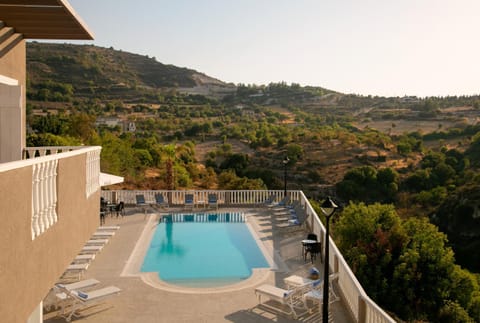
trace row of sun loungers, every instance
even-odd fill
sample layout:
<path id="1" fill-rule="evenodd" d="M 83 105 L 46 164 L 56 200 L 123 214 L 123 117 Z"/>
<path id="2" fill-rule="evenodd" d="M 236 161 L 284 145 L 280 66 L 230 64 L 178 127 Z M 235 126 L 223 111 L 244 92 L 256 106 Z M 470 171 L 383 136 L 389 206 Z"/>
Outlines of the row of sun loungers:
<path id="1" fill-rule="evenodd" d="M 301 229 L 306 220 L 307 216 L 306 212 L 303 206 L 296 200 L 291 203 L 289 196 L 287 196 L 279 202 L 274 204 L 269 204 L 268 207 L 272 209 L 272 211 L 275 216 L 277 220 L 277 227 L 282 229 L 284 228 L 297 229 Z"/>
<path id="2" fill-rule="evenodd" d="M 208 201 L 199 200 L 195 201 L 195 198 L 193 194 L 185 194 L 184 203 L 184 209 L 193 209 L 197 206 L 202 205 L 210 207 L 218 208 L 218 200 L 216 194 L 208 194 Z M 145 214 L 147 213 L 147 208 L 150 206 L 156 208 L 169 208 L 169 203 L 160 192 L 155 195 L 155 203 L 148 204 L 143 194 L 136 194 L 136 207 L 142 208 Z"/>
<path id="3" fill-rule="evenodd" d="M 120 293 L 120 288 L 113 286 L 108 286 L 101 288 L 95 288 L 101 283 L 97 280 L 92 278 L 81 280 L 84 274 L 98 254 L 115 234 L 115 230 L 119 230 L 119 226 L 102 226 L 91 237 L 66 269 L 59 282 L 54 286 L 49 294 L 44 301 L 44 305 L 47 310 L 51 308 L 60 308 L 58 315 L 69 321 L 74 317 L 78 316 L 80 311 L 85 308 L 97 303 L 112 295 Z"/>
<path id="4" fill-rule="evenodd" d="M 68 281 L 77 280 L 81 279 L 84 273 L 88 268 L 90 264 L 95 258 L 96 254 L 100 252 L 108 242 L 111 237 L 115 235 L 115 231 L 109 231 L 103 227 L 100 227 L 91 237 L 91 239 L 86 242 L 84 246 L 79 252 L 77 256 L 73 259 L 71 264 L 67 268 L 62 276 L 62 280 Z M 116 230 L 120 227 L 116 226 L 111 226 L 110 229 L 112 230 Z"/>

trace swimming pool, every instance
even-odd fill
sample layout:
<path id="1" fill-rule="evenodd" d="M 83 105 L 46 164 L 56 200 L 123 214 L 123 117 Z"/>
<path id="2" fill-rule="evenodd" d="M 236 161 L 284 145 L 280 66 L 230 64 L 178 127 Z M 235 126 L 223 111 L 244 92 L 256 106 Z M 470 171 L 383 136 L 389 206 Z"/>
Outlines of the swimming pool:
<path id="1" fill-rule="evenodd" d="M 141 272 L 158 272 L 160 279 L 172 284 L 191 287 L 212 287 L 225 285 L 244 280 L 251 276 L 253 268 L 268 268 L 269 265 L 259 248 L 246 223 L 244 214 L 231 212 L 226 213 L 171 214 L 163 217 L 158 224 L 141 267 Z"/>

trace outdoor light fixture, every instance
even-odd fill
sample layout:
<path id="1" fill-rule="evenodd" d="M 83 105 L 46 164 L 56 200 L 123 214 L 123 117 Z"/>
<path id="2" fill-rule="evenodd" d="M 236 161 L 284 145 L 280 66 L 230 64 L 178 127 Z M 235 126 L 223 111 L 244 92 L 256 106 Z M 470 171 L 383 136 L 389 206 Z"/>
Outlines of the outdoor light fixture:
<path id="1" fill-rule="evenodd" d="M 284 167 L 284 197 L 286 197 L 287 193 L 287 164 L 288 164 L 290 160 L 286 155 L 284 159 L 283 161 Z"/>
<path id="2" fill-rule="evenodd" d="M 328 317 L 329 295 L 329 223 L 330 219 L 338 208 L 334 201 L 330 197 L 326 197 L 328 198 L 323 202 L 321 206 L 321 210 L 325 216 L 326 220 L 325 248 L 324 257 L 324 275 L 323 298 L 323 310 L 322 308 L 323 323 L 328 323 Z"/>

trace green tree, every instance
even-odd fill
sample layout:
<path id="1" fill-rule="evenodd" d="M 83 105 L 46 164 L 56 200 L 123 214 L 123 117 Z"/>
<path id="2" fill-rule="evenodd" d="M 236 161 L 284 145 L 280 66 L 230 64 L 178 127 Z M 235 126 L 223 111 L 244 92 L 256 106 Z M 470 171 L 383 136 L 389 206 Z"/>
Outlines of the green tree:
<path id="1" fill-rule="evenodd" d="M 406 234 L 401 225 L 401 221 L 392 205 L 376 203 L 368 206 L 363 203 L 351 203 L 342 211 L 339 221 L 334 225 L 334 236 L 339 248 L 355 274 L 370 296 L 382 305 L 388 305 L 387 301 L 390 297 L 390 283 L 393 275 L 394 261 L 401 252 L 407 239 Z"/>
<path id="2" fill-rule="evenodd" d="M 390 290 L 393 297 L 391 305 L 396 313 L 407 319 L 426 319 L 434 321 L 438 320 L 439 312 L 450 293 L 452 275 L 455 267 L 453 251 L 447 245 L 446 235 L 438 231 L 437 227 L 429 223 L 427 219 L 417 218 L 410 218 L 403 225 L 409 238 L 402 253 L 398 259 L 398 263 L 395 267 L 392 284 Z"/>

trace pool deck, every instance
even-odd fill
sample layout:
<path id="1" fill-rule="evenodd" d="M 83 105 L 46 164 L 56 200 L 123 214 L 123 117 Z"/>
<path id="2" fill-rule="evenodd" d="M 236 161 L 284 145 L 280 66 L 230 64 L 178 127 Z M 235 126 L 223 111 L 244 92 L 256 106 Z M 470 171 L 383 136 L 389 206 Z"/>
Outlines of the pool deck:
<path id="1" fill-rule="evenodd" d="M 249 215 L 248 222 L 255 232 L 263 250 L 276 265 L 273 269 L 257 269 L 250 278 L 240 283 L 219 288 L 186 288 L 174 286 L 161 281 L 155 273 L 138 274 L 138 269 L 143 259 L 143 253 L 149 242 L 148 236 L 154 229 L 155 224 L 160 215 L 180 211 L 175 209 L 163 210 L 149 209 L 146 216 L 141 209 L 127 209 L 127 215 L 122 218 L 107 217 L 105 225 L 117 225 L 121 227 L 91 263 L 83 278 L 95 278 L 101 282 L 98 287 L 113 285 L 122 289 L 119 294 L 107 298 L 105 302 L 82 311 L 80 317 L 71 320 L 81 322 L 127 322 L 131 323 L 168 322 L 290 322 L 321 322 L 321 312 L 316 310 L 311 313 L 299 311 L 300 317 L 296 319 L 258 304 L 254 289 L 265 283 L 285 288 L 284 278 L 294 274 L 306 276 L 312 265 L 322 271 L 323 266 L 318 256 L 313 265 L 308 259 L 305 263 L 302 253 L 301 240 L 306 238 L 306 231 L 298 230 L 294 232 L 277 226 L 279 219 L 271 208 L 262 207 L 258 208 L 237 208 L 233 209 L 219 208 L 220 212 L 236 212 L 241 211 Z M 333 321 L 345 323 L 354 322 L 340 300 L 330 305 Z M 44 312 L 44 322 L 65 322 L 64 318 L 58 317 L 56 311 Z"/>

